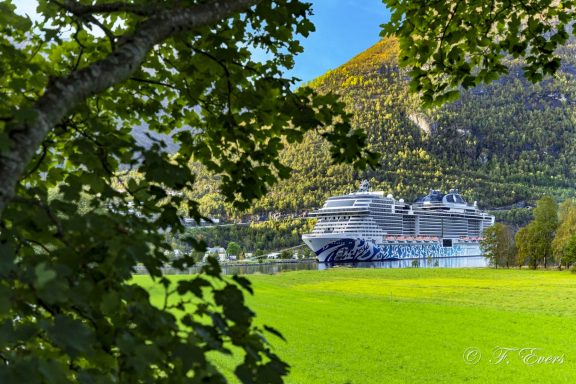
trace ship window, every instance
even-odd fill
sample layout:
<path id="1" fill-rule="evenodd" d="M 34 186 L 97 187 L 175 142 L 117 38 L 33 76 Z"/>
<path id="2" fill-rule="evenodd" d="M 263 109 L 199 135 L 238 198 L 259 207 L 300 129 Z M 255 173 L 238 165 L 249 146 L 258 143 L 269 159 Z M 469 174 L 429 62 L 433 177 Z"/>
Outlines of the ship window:
<path id="1" fill-rule="evenodd" d="M 452 247 L 452 239 L 443 239 L 443 247 Z"/>
<path id="2" fill-rule="evenodd" d="M 327 201 L 325 205 L 325 207 L 338 207 L 349 206 L 353 206 L 354 202 L 354 200 L 337 200 L 335 201 Z"/>

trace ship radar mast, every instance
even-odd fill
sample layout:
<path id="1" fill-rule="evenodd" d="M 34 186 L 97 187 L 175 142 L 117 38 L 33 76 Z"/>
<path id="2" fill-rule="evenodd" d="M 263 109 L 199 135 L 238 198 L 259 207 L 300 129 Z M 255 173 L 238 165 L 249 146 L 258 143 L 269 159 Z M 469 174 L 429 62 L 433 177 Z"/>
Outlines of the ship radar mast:
<path id="1" fill-rule="evenodd" d="M 362 181 L 358 190 L 358 193 L 362 193 L 369 192 L 370 188 L 370 184 L 368 180 L 362 180 Z"/>

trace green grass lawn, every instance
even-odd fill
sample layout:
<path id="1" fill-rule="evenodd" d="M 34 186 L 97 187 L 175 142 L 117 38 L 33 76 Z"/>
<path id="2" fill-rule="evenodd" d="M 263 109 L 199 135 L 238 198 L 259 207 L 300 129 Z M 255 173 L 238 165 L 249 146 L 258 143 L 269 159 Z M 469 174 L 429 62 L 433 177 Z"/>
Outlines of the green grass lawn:
<path id="1" fill-rule="evenodd" d="M 576 383 L 576 275 L 568 272 L 478 269 L 353 269 L 337 268 L 324 271 L 291 272 L 275 275 L 250 275 L 256 294 L 248 299 L 250 307 L 257 313 L 259 322 L 273 326 L 282 332 L 288 342 L 269 336 L 276 351 L 292 367 L 287 383 L 532 383 Z M 517 351 L 510 351 L 508 358 L 498 363 L 494 351 L 496 347 L 515 348 L 539 348 L 532 354 L 540 356 L 563 356 L 563 362 L 531 364 L 536 359 L 525 350 L 526 363 Z M 476 348 L 483 354 L 477 364 L 467 364 L 463 356 L 468 348 Z M 218 357 L 217 361 L 227 373 L 233 371 L 233 361 Z"/>

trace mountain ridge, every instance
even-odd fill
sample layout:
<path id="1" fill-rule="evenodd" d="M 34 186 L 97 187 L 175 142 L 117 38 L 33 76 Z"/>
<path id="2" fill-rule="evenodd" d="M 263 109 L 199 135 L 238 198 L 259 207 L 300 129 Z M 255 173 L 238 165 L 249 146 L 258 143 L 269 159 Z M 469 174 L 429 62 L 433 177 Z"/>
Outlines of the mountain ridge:
<path id="1" fill-rule="evenodd" d="M 490 207 L 514 204 L 519 201 L 532 201 L 544 194 L 550 194 L 560 199 L 573 196 L 576 177 L 576 132 L 574 123 L 576 47 L 572 41 L 559 51 L 563 64 L 556 78 L 548 78 L 537 84 L 531 84 L 521 76 L 519 62 L 512 60 L 510 73 L 491 84 L 479 86 L 463 92 L 459 100 L 433 110 L 422 110 L 417 96 L 408 93 L 408 72 L 398 66 L 398 44 L 394 38 L 385 38 L 372 47 L 307 84 L 320 92 L 338 93 L 353 114 L 352 125 L 367 132 L 370 148 L 382 154 L 380 169 L 359 172 L 346 165 L 331 165 L 327 144 L 316 134 L 308 134 L 302 143 L 288 146 L 281 155 L 282 161 L 294 169 L 291 180 L 279 182 L 248 214 L 262 214 L 273 211 L 300 212 L 318 207 L 328 196 L 347 192 L 362 179 L 369 179 L 374 188 L 411 201 L 431 188 L 446 190 L 456 187 L 460 189 L 470 201 L 478 200 L 481 206 Z M 219 205 L 199 193 L 198 197 L 212 207 Z"/>

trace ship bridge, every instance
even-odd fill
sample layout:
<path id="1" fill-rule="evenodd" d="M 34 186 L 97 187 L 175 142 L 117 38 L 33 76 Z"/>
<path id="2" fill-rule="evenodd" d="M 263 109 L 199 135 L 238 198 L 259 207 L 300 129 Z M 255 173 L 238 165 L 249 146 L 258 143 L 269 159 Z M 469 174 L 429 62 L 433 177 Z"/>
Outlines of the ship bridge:
<path id="1" fill-rule="evenodd" d="M 392 195 L 386 195 L 381 191 L 370 192 L 370 185 L 368 181 L 364 180 L 357 191 L 344 195 L 336 196 L 328 198 L 323 207 L 309 214 L 309 215 L 318 219 L 317 223 L 312 233 L 315 234 L 338 233 L 352 233 L 358 236 L 369 238 L 383 237 L 386 233 L 382 228 L 381 223 L 374 216 L 380 214 L 382 215 L 391 214 L 395 211 L 395 206 L 396 202 Z"/>

